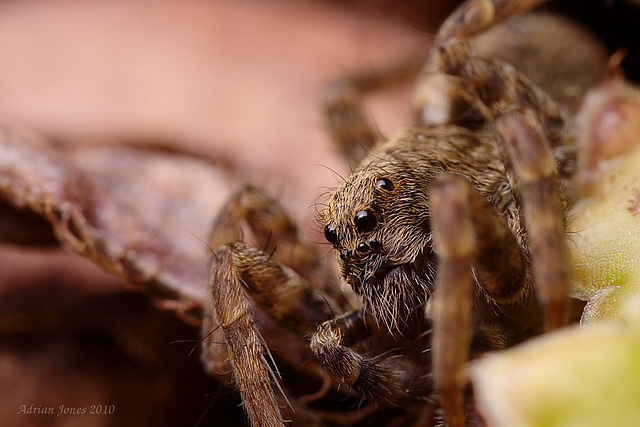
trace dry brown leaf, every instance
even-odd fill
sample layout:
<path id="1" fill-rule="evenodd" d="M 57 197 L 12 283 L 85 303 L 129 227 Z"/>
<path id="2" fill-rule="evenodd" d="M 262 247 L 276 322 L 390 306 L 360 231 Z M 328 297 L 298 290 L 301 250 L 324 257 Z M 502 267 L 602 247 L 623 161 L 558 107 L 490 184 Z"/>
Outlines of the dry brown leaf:
<path id="1" fill-rule="evenodd" d="M 209 225 L 217 208 L 230 189 L 221 171 L 210 164 L 187 156 L 117 146 L 56 148 L 48 141 L 5 130 L 0 139 L 0 192 L 2 198 L 17 207 L 29 209 L 45 217 L 52 225 L 57 236 L 64 247 L 90 258 L 107 270 L 124 278 L 127 283 L 149 284 L 157 295 L 174 295 L 178 298 L 199 302 L 203 300 L 207 278 L 208 248 L 198 239 L 206 239 Z"/>

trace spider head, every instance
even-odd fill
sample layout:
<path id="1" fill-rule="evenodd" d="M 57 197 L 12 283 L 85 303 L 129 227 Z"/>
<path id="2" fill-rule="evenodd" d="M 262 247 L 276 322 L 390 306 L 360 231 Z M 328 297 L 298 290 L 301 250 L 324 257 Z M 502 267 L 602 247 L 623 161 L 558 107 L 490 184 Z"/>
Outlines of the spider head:
<path id="1" fill-rule="evenodd" d="M 433 281 L 433 268 L 427 194 L 424 185 L 406 164 L 380 160 L 365 165 L 349 177 L 330 197 L 327 207 L 322 215 L 325 237 L 335 250 L 342 278 L 351 286 L 360 298 L 364 308 L 390 329 L 398 329 L 401 321 L 413 313 L 420 312 Z"/>

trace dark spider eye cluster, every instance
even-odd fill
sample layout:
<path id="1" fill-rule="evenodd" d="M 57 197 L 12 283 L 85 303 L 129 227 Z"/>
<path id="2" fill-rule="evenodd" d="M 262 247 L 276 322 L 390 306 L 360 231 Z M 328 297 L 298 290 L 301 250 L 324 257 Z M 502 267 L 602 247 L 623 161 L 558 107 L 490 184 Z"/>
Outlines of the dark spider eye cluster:
<path id="1" fill-rule="evenodd" d="M 358 231 L 361 233 L 367 233 L 373 230 L 379 222 L 377 215 L 372 208 L 365 208 L 355 212 L 353 219 L 353 223 Z M 378 177 L 375 183 L 376 192 L 388 192 L 393 191 L 395 187 L 393 181 L 386 177 Z M 329 243 L 336 245 L 339 239 L 335 228 L 331 225 L 327 224 L 324 229 L 324 236 Z M 361 243 L 358 249 L 362 252 L 370 246 Z M 372 248 L 379 245 L 377 241 L 372 240 L 373 243 Z"/>

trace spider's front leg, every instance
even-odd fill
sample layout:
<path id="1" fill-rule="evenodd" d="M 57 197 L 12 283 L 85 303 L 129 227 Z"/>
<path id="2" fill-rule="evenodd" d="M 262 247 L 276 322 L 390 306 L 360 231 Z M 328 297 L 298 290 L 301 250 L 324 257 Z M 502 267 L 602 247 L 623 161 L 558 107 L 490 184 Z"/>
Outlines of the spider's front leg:
<path id="1" fill-rule="evenodd" d="M 529 24 L 522 22 L 512 28 L 506 25 L 497 25 L 513 16 L 531 10 L 545 0 L 467 0 L 456 8 L 442 24 L 435 39 L 433 52 L 453 40 L 476 41 L 477 36 L 491 29 L 497 36 L 490 36 L 489 40 L 480 42 L 484 55 L 501 57 L 510 51 L 508 39 L 522 39 L 522 33 L 530 32 L 538 23 Z M 429 124 L 446 124 L 477 120 L 477 116 L 465 96 L 466 87 L 450 76 L 446 74 L 438 67 L 436 55 L 431 55 L 426 62 L 413 94 L 414 112 L 419 121 Z M 534 44 L 524 46 L 523 51 L 528 53 L 537 49 Z M 491 41 L 491 37 L 502 40 L 499 44 Z M 541 25 L 550 25 L 553 23 L 544 21 Z"/>
<path id="2" fill-rule="evenodd" d="M 521 195 L 532 261 L 534 281 L 544 308 L 545 327 L 547 331 L 564 326 L 568 323 L 571 264 L 565 236 L 565 208 L 557 173 L 555 160 L 545 138 L 545 134 L 536 115 L 530 107 L 519 107 L 503 112 L 498 118 L 496 123 L 498 132 L 507 147 L 518 181 Z"/>
<path id="3" fill-rule="evenodd" d="M 473 326 L 472 317 L 477 282 L 481 287 L 480 291 L 491 301 L 506 303 L 518 300 L 526 289 L 526 262 L 515 238 L 504 221 L 471 185 L 467 180 L 460 175 L 446 173 L 439 176 L 431 185 L 430 198 L 431 219 L 435 246 L 438 255 L 437 282 L 432 311 L 433 329 L 433 370 L 436 390 L 440 393 L 440 400 L 448 426 L 465 426 L 465 389 L 468 382 L 466 367 L 473 336 L 489 343 L 488 349 L 498 349 L 504 346 L 500 339 L 509 334 L 509 330 L 483 330 L 482 325 Z"/>
<path id="4" fill-rule="evenodd" d="M 221 210 L 214 224 L 210 240 L 216 248 L 211 260 L 210 301 L 205 308 L 205 320 L 203 324 L 203 360 L 208 371 L 215 373 L 230 366 L 248 416 L 253 426 L 284 426 L 284 421 L 273 386 L 278 381 L 272 370 L 273 360 L 261 332 L 268 328 L 276 333 L 266 334 L 270 345 L 276 344 L 281 351 L 279 359 L 302 366 L 304 356 L 311 356 L 303 339 L 291 340 L 285 332 L 292 331 L 302 337 L 315 329 L 316 325 L 332 317 L 334 312 L 343 309 L 327 294 L 317 289 L 319 283 L 313 284 L 280 261 L 287 260 L 303 274 L 315 276 L 317 280 L 327 276 L 317 271 L 321 263 L 319 256 L 284 213 L 277 203 L 254 188 L 248 187 L 233 196 Z M 239 241 L 242 234 L 239 227 L 243 224 L 255 240 L 265 245 L 283 245 L 271 254 Z M 257 323 L 255 315 L 256 309 L 269 318 Z M 305 415 L 302 407 L 296 407 L 296 419 L 303 420 Z M 308 419 L 315 419 L 309 413 Z"/>
<path id="5" fill-rule="evenodd" d="M 534 282 L 545 311 L 545 329 L 549 330 L 566 325 L 568 321 L 570 280 L 570 264 L 565 231 L 567 203 L 564 197 L 560 177 L 569 178 L 575 171 L 575 151 L 566 135 L 565 122 L 558 108 L 549 96 L 510 66 L 499 61 L 493 61 L 473 56 L 465 44 L 453 42 L 439 50 L 440 62 L 443 71 L 456 77 L 468 87 L 475 100 L 474 104 L 489 122 L 496 125 L 497 138 L 503 151 L 508 155 L 504 156 L 514 195 L 524 211 L 524 224 L 533 270 Z"/>
<path id="6" fill-rule="evenodd" d="M 355 167 L 364 157 L 379 138 L 379 132 L 369 118 L 363 102 L 363 96 L 375 91 L 391 87 L 415 78 L 423 64 L 423 59 L 413 55 L 385 67 L 347 75 L 331 83 L 324 88 L 322 96 L 322 110 L 330 137 L 348 162 Z"/>
<path id="7" fill-rule="evenodd" d="M 542 304 L 545 330 L 550 330 L 568 324 L 570 266 L 565 234 L 565 204 L 558 175 L 570 176 L 572 160 L 564 149 L 564 122 L 552 100 L 507 64 L 471 56 L 465 45 L 453 42 L 440 50 L 440 63 L 444 71 L 456 77 L 471 90 L 475 106 L 495 128 L 504 156 L 515 201 L 523 210 L 522 237 L 528 249 L 535 289 Z M 470 340 L 470 314 L 472 310 L 473 289 L 472 264 L 480 285 L 485 285 L 482 273 L 477 264 L 488 249 L 478 247 L 485 239 L 476 218 L 483 218 L 490 210 L 479 214 L 477 199 L 466 180 L 452 176 L 444 176 L 432 186 L 432 224 L 439 256 L 438 282 L 434 305 L 434 374 L 447 422 L 451 425 L 464 425 L 464 387 L 467 381 L 465 370 Z M 491 300 L 509 303 L 509 298 L 502 300 L 487 292 Z M 502 253 L 497 259 L 515 259 Z M 509 254 L 520 249 L 512 243 Z M 504 241 L 494 248 L 506 247 Z M 495 226 L 503 221 L 493 221 Z"/>
<path id="8" fill-rule="evenodd" d="M 439 392 L 445 418 L 449 426 L 465 426 L 464 390 L 468 381 L 466 370 L 471 340 L 474 287 L 473 267 L 478 281 L 489 298 L 498 302 L 508 302 L 525 289 L 524 260 L 515 240 L 506 239 L 506 225 L 484 200 L 480 198 L 465 179 L 454 175 L 444 175 L 432 184 L 431 201 L 432 226 L 439 258 L 436 289 L 433 306 L 433 369 L 436 388 Z M 497 130 L 505 143 L 516 174 L 523 207 L 535 285 L 543 306 L 545 329 L 549 330 L 566 325 L 568 320 L 570 267 L 564 229 L 564 212 L 554 159 L 535 114 L 530 108 L 522 107 L 502 112 L 497 118 Z M 498 293 L 486 285 L 482 265 L 491 266 L 482 261 L 493 257 L 504 266 L 495 270 L 508 273 L 496 281 Z M 487 237 L 496 236 L 492 244 L 487 244 Z M 479 227 L 480 220 L 484 222 L 487 228 Z M 508 281 L 509 275 L 516 281 Z M 492 226 L 494 231 L 487 234 Z"/>
<path id="9" fill-rule="evenodd" d="M 500 22 L 505 20 L 512 16 L 531 10 L 546 0 L 467 0 L 462 4 L 447 18 L 438 31 L 436 45 L 452 39 L 467 39 L 480 33 Z"/>
<path id="10" fill-rule="evenodd" d="M 418 116 L 427 123 L 438 124 L 455 123 L 460 124 L 470 120 L 475 121 L 481 118 L 473 108 L 473 99 L 466 98 L 473 81 L 463 82 L 454 77 L 460 73 L 444 70 L 439 62 L 441 49 L 451 50 L 448 46 L 453 42 L 465 41 L 479 57 L 496 59 L 512 65 L 518 71 L 505 74 L 485 87 L 495 89 L 504 81 L 508 87 L 517 88 L 511 81 L 516 75 L 524 75 L 548 94 L 561 106 L 564 112 L 576 113 L 582 104 L 583 97 L 590 88 L 601 82 L 606 73 L 609 53 L 599 39 L 580 24 L 549 10 L 530 10 L 543 1 L 537 0 L 468 0 L 452 13 L 440 28 L 432 52 L 416 87 L 414 95 L 414 107 Z M 474 66 L 465 61 L 459 62 L 459 66 Z"/>
<path id="11" fill-rule="evenodd" d="M 218 348 L 222 343 L 213 341 L 214 337 L 209 335 L 213 320 L 222 335 L 225 349 L 224 356 L 230 363 L 237 388 L 240 393 L 245 410 L 253 425 L 285 426 L 271 382 L 271 369 L 265 357 L 268 351 L 259 331 L 255 324 L 250 300 L 243 289 L 242 276 L 247 273 L 247 265 L 241 265 L 251 258 L 250 248 L 231 244 L 215 252 L 210 282 L 211 300 L 205 311 L 205 316 L 209 321 L 204 324 L 203 334 L 206 338 L 203 343 L 203 358 L 208 369 L 212 370 L 225 362 L 211 363 L 207 358 L 211 347 Z M 217 351 L 213 360 L 221 355 Z"/>

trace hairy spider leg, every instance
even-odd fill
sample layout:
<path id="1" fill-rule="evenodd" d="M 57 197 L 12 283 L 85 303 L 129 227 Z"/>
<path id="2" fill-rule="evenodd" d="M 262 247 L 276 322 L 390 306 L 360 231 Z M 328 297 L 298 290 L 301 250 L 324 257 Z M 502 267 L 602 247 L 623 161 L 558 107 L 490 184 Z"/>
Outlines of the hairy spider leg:
<path id="1" fill-rule="evenodd" d="M 492 330 L 473 325 L 472 319 L 474 296 L 479 290 L 490 300 L 502 303 L 510 303 L 521 298 L 527 283 L 525 258 L 514 236 L 505 221 L 462 175 L 444 172 L 433 181 L 430 192 L 430 206 L 435 245 L 438 256 L 437 283 L 432 306 L 433 336 L 433 371 L 436 389 L 440 394 L 440 399 L 447 423 L 452 426 L 465 426 L 465 391 L 468 381 L 466 370 L 472 338 L 485 340 L 487 349 L 501 349 L 504 345 L 500 338 L 509 333 L 498 329 Z"/>
<path id="2" fill-rule="evenodd" d="M 363 95 L 377 90 L 389 88 L 415 78 L 423 65 L 424 59 L 418 56 L 413 55 L 395 61 L 392 65 L 344 76 L 329 84 L 323 89 L 322 98 L 322 110 L 325 121 L 325 126 L 334 142 L 350 165 L 357 166 L 380 137 L 379 133 L 367 114 L 363 104 Z"/>
<path id="3" fill-rule="evenodd" d="M 566 205 L 559 177 L 570 177 L 575 171 L 575 152 L 564 145 L 564 121 L 555 103 L 547 95 L 509 65 L 501 62 L 473 56 L 465 44 L 453 42 L 440 49 L 440 63 L 444 72 L 459 78 L 469 87 L 471 93 L 476 99 L 474 104 L 490 123 L 495 123 L 498 139 L 507 155 L 505 161 L 508 167 L 514 192 L 524 211 L 535 285 L 545 311 L 545 329 L 550 330 L 565 325 L 568 321 L 568 314 L 570 283 L 570 262 L 565 237 Z"/>
<path id="4" fill-rule="evenodd" d="M 456 9 L 444 22 L 440 27 L 436 40 L 436 45 L 454 39 L 464 40 L 480 33 L 512 16 L 526 12 L 546 1 L 547 0 L 467 0 L 456 8 Z"/>
<path id="5" fill-rule="evenodd" d="M 272 368 L 275 364 L 261 335 L 261 328 L 283 326 L 301 336 L 308 334 L 320 323 L 332 317 L 343 309 L 331 296 L 319 290 L 300 274 L 279 262 L 281 257 L 318 281 L 318 277 L 330 277 L 317 272 L 323 266 L 316 249 L 303 239 L 295 226 L 276 202 L 253 187 L 247 187 L 232 196 L 219 213 L 214 223 L 210 239 L 212 251 L 209 302 L 205 307 L 202 357 L 207 371 L 214 373 L 230 368 L 252 426 L 284 426 L 283 409 L 289 417 L 293 415 L 286 405 L 296 407 L 295 419 L 317 419 L 293 399 L 289 402 L 284 395 L 278 397 L 273 388 L 274 384 L 279 387 L 278 379 Z M 299 358 L 311 353 L 303 339 L 295 343 L 285 341 L 285 337 L 278 342 L 277 335 L 269 344 L 292 350 L 279 352 L 280 359 Z M 237 241 L 242 239 L 241 224 L 245 224 L 253 238 L 265 246 L 278 245 L 274 252 L 267 252 Z M 318 383 L 325 380 L 319 368 L 314 370 L 312 362 L 306 366 Z M 259 325 L 256 319 L 257 310 L 266 315 Z"/>

